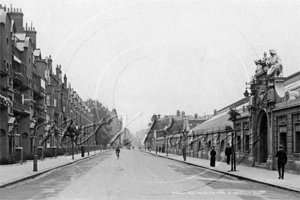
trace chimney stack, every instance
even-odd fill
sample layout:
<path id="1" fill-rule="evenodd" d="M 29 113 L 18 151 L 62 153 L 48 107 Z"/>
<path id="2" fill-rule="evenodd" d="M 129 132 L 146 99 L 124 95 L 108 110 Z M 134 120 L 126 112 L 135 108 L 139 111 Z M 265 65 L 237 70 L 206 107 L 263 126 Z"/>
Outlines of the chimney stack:
<path id="1" fill-rule="evenodd" d="M 67 77 L 65 73 L 64 78 L 64 87 L 67 88 Z"/>
<path id="2" fill-rule="evenodd" d="M 8 9 L 8 12 L 10 12 L 10 16 L 12 20 L 14 20 L 15 25 L 16 27 L 16 31 L 18 32 L 22 32 L 24 31 L 23 22 L 23 13 L 22 13 L 20 8 L 20 13 L 18 8 L 16 9 L 14 8 L 13 10 L 12 6 L 12 4 L 10 9 Z"/>
<path id="3" fill-rule="evenodd" d="M 36 48 L 36 36 L 37 32 L 36 32 L 34 27 L 33 26 L 33 22 L 31 21 L 30 27 L 27 28 L 27 23 L 26 26 L 26 36 L 31 38 L 33 42 L 33 47 L 35 51 Z"/>
<path id="4" fill-rule="evenodd" d="M 218 112 L 215 108 L 214 111 L 214 116 L 218 114 Z"/>

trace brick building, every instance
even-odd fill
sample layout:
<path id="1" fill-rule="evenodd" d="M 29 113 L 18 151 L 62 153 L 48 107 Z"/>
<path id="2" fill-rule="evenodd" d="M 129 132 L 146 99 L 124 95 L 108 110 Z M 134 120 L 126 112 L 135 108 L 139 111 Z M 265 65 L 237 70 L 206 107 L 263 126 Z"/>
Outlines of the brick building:
<path id="1" fill-rule="evenodd" d="M 23 26 L 23 14 L 21 9 L 9 8 L 0 6 L 0 60 L 1 64 L 0 97 L 0 157 L 14 155 L 16 147 L 22 147 L 25 154 L 33 153 L 34 147 L 42 145 L 44 149 L 55 146 L 61 147 L 58 142 L 60 138 L 56 138 L 52 135 L 46 138 L 48 127 L 45 122 L 51 122 L 55 120 L 59 127 L 64 120 L 72 119 L 77 126 L 85 126 L 93 123 L 93 116 L 85 102 L 80 97 L 67 81 L 67 76 L 62 77 L 61 66 L 53 67 L 51 56 L 42 58 L 41 50 L 37 48 L 36 31 L 34 27 Z M 87 133 L 92 132 L 95 127 L 91 127 L 84 129 Z M 94 144 L 94 137 L 85 144 Z M 78 140 L 83 141 L 86 135 Z M 35 128 L 37 130 L 35 135 L 34 133 Z M 59 128 L 63 129 L 64 125 Z"/>

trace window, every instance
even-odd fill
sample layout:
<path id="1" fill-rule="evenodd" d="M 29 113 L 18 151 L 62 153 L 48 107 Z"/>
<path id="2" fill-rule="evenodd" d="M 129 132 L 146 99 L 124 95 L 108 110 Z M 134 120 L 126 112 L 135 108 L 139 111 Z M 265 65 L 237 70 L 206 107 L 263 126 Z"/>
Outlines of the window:
<path id="1" fill-rule="evenodd" d="M 295 141 L 294 139 L 295 143 L 295 153 L 300 153 L 300 124 L 295 124 Z"/>
<path id="2" fill-rule="evenodd" d="M 248 151 L 249 151 L 250 143 L 250 139 L 249 135 L 245 135 L 245 150 Z"/>
<path id="3" fill-rule="evenodd" d="M 50 114 L 47 114 L 46 117 L 46 121 L 49 122 L 50 120 Z"/>
<path id="4" fill-rule="evenodd" d="M 241 135 L 237 136 L 237 145 L 236 143 L 237 147 L 237 150 L 240 151 L 241 149 L 241 136 L 239 136 Z"/>
<path id="5" fill-rule="evenodd" d="M 50 103 L 50 96 L 51 95 L 47 94 L 46 104 L 48 105 L 52 105 Z"/>
<path id="6" fill-rule="evenodd" d="M 287 137 L 286 133 L 287 131 L 286 126 L 279 126 L 279 145 L 283 145 L 285 152 L 287 149 Z"/>
<path id="7" fill-rule="evenodd" d="M 223 139 L 221 142 L 221 144 L 220 151 L 223 152 L 224 151 L 225 143 Z"/>
<path id="8" fill-rule="evenodd" d="M 57 98 L 55 98 L 54 101 L 54 107 L 57 107 Z"/>

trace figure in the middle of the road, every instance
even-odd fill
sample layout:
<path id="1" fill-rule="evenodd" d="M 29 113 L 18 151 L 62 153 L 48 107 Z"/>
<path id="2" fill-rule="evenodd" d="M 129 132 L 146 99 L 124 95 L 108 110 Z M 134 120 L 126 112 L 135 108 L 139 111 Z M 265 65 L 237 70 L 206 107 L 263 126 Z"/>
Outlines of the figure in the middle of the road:
<path id="1" fill-rule="evenodd" d="M 231 147 L 230 146 L 228 142 L 226 149 L 225 150 L 225 154 L 227 158 L 227 163 L 229 166 L 230 162 L 230 157 L 232 153 Z"/>
<path id="2" fill-rule="evenodd" d="M 118 146 L 115 151 L 116 153 L 117 158 L 119 158 L 120 150 Z"/>
<path id="3" fill-rule="evenodd" d="M 216 148 L 213 146 L 212 145 L 210 154 L 211 156 L 210 161 L 210 165 L 211 167 L 215 167 L 215 161 L 216 151 L 214 149 Z"/>

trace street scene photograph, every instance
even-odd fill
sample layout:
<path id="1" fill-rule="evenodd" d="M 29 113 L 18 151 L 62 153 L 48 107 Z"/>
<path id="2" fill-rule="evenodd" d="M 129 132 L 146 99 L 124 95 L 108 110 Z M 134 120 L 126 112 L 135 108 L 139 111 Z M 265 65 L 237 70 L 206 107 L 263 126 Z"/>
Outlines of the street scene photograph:
<path id="1" fill-rule="evenodd" d="M 0 200 L 183 200 L 187 199 L 230 200 L 285 200 L 300 199 L 300 0 L 70 0 L 0 0 Z"/>

